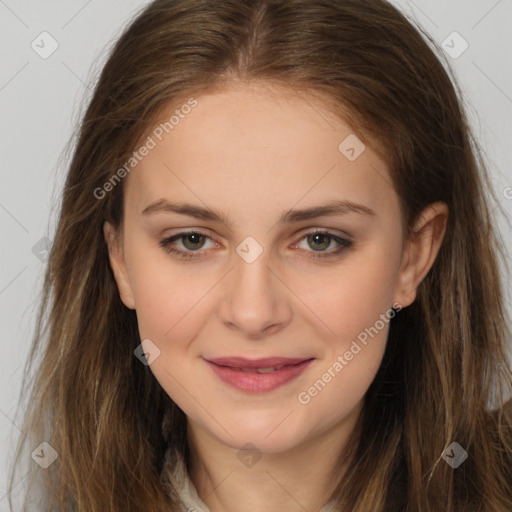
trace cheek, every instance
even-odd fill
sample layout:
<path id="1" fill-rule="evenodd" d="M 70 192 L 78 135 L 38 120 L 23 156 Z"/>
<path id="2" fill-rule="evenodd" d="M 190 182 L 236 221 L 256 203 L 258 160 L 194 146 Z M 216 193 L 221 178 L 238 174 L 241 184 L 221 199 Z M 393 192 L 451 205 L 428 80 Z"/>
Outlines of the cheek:
<path id="1" fill-rule="evenodd" d="M 388 329 L 384 328 L 373 337 L 369 337 L 365 345 L 356 339 L 335 351 L 325 360 L 309 381 L 298 393 L 296 399 L 297 407 L 303 414 L 316 418 L 317 422 L 316 428 L 322 429 L 332 426 L 350 414 L 364 398 L 367 391 L 374 379 L 382 360 L 386 344 Z"/>
<path id="2" fill-rule="evenodd" d="M 395 292 L 398 262 L 395 255 L 386 252 L 384 247 L 380 249 L 376 247 L 352 258 L 347 258 L 339 263 L 322 269 L 306 277 L 288 276 L 287 281 L 293 283 L 293 291 L 306 307 L 312 320 L 315 316 L 319 336 L 335 343 L 344 343 L 356 338 L 361 331 L 374 325 L 381 315 L 390 310 Z"/>
<path id="3" fill-rule="evenodd" d="M 333 422 L 345 415 L 361 400 L 374 379 L 382 361 L 386 346 L 390 320 L 395 316 L 392 309 L 397 267 L 396 255 L 389 254 L 383 246 L 382 251 L 376 250 L 368 253 L 353 263 L 341 264 L 335 272 L 329 272 L 328 279 L 316 279 L 316 287 L 304 287 L 300 292 L 321 321 L 317 321 L 319 338 L 323 338 L 325 342 L 324 358 L 312 377 L 302 388 L 296 400 L 312 414 L 322 411 L 319 415 L 328 423 Z"/>
<path id="4" fill-rule="evenodd" d="M 208 274 L 200 275 L 191 270 L 184 271 L 182 267 L 159 261 L 152 264 L 136 264 L 133 268 L 134 281 L 137 283 L 135 296 L 137 320 L 141 339 L 150 339 L 159 348 L 159 355 L 151 364 L 150 370 L 162 387 L 175 403 L 191 417 L 200 418 L 201 409 L 194 398 L 197 385 L 197 358 L 200 354 L 192 354 L 194 346 L 193 342 L 211 314 L 211 306 L 206 295 L 218 279 Z"/>
<path id="5" fill-rule="evenodd" d="M 332 425 L 347 415 L 363 398 L 378 372 L 386 347 L 390 322 L 395 314 L 391 308 L 392 304 L 394 277 L 389 266 L 376 264 L 344 269 L 338 274 L 339 282 L 329 284 L 326 293 L 316 293 L 309 296 L 308 301 L 315 306 L 315 311 L 329 329 L 325 328 L 323 359 L 319 362 L 318 367 L 303 385 L 296 398 L 296 402 L 303 408 L 303 412 L 318 418 L 320 428 Z"/>
<path id="6" fill-rule="evenodd" d="M 137 316 L 141 337 L 150 338 L 163 342 L 167 339 L 183 339 L 192 324 L 199 325 L 197 319 L 198 315 L 204 314 L 204 305 L 208 302 L 206 297 L 216 282 L 216 277 L 209 272 L 198 272 L 194 265 L 186 265 L 176 264 L 164 250 L 152 247 L 143 248 L 140 244 L 131 252 L 131 277 L 133 282 Z"/>

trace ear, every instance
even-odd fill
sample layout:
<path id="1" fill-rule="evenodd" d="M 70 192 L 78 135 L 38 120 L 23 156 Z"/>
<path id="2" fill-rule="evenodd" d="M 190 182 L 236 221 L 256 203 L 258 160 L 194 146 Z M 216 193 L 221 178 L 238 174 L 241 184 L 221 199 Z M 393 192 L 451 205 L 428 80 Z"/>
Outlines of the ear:
<path id="1" fill-rule="evenodd" d="M 121 243 L 119 242 L 117 232 L 113 226 L 106 220 L 103 227 L 104 236 L 108 247 L 110 265 L 112 269 L 117 286 L 119 291 L 120 297 L 125 306 L 131 309 L 135 309 L 135 303 L 133 295 L 132 286 L 129 277 Z"/>
<path id="2" fill-rule="evenodd" d="M 441 201 L 430 205 L 424 209 L 414 227 L 412 236 L 406 243 L 398 278 L 394 301 L 406 307 L 413 303 L 416 298 L 418 287 L 433 266 L 445 235 L 449 213 L 448 206 Z"/>

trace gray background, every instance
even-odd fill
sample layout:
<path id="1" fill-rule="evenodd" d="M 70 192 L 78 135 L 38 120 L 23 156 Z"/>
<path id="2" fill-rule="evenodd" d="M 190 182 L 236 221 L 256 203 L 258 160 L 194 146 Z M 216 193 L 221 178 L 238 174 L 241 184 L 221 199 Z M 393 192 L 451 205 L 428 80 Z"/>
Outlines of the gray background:
<path id="1" fill-rule="evenodd" d="M 104 61 L 107 49 L 134 13 L 147 3 L 139 0 L 70 0 L 66 1 L 0 0 L 0 38 L 2 57 L 0 71 L 1 153 L 0 221 L 2 245 L 0 268 L 0 310 L 2 315 L 4 356 L 0 360 L 0 460 L 5 461 L 0 467 L 0 511 L 7 511 L 6 486 L 7 468 L 20 432 L 16 408 L 25 361 L 28 353 L 43 274 L 45 244 L 52 240 L 61 188 L 66 169 L 63 152 L 90 95 L 94 77 Z M 393 2 L 416 20 L 445 50 L 448 60 L 463 91 L 475 132 L 486 152 L 495 191 L 509 217 L 512 212 L 512 122 L 512 77 L 510 51 L 512 47 L 512 0 L 416 0 Z M 494 213 L 510 254 L 512 243 L 512 229 L 497 208 Z M 45 59 L 32 48 L 32 43 L 40 53 L 51 50 L 52 39 L 40 33 L 47 31 L 59 47 Z M 24 480 L 20 477 L 15 490 L 22 493 Z M 459 56 L 464 47 L 464 39 L 469 47 Z"/>

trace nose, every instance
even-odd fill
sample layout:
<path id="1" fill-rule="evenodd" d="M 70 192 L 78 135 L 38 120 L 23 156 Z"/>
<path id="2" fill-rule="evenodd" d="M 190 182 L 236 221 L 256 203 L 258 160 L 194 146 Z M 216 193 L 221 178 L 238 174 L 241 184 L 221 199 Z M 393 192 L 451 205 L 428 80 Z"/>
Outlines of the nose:
<path id="1" fill-rule="evenodd" d="M 234 267 L 227 277 L 228 281 L 221 302 L 219 313 L 221 320 L 228 328 L 238 331 L 240 335 L 250 339 L 260 339 L 267 335 L 275 333 L 282 329 L 291 321 L 292 313 L 292 305 L 289 300 L 291 292 L 284 282 L 278 271 L 271 267 L 269 256 L 265 250 L 256 260 L 250 263 L 246 261 L 236 253 L 233 255 Z"/>

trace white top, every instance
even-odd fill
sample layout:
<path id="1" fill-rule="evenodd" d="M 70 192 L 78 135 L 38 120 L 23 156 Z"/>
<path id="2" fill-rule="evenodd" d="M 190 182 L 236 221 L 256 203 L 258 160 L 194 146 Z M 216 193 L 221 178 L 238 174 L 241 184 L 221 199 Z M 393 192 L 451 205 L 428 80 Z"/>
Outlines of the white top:
<path id="1" fill-rule="evenodd" d="M 207 505 L 201 500 L 193 483 L 189 477 L 183 457 L 175 447 L 169 447 L 165 454 L 164 463 L 160 477 L 161 482 L 169 494 L 173 495 L 177 493 L 180 500 L 180 512 L 211 512 Z M 319 512 L 336 512 L 334 501 L 330 500 Z"/>

